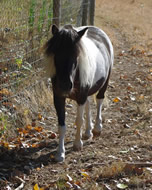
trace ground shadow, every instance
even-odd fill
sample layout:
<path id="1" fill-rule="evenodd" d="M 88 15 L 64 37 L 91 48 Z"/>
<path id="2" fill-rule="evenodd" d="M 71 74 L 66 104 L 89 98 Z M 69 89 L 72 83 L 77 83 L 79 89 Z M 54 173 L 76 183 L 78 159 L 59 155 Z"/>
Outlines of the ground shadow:
<path id="1" fill-rule="evenodd" d="M 38 168 L 42 168 L 40 167 L 45 166 L 51 164 L 56 164 L 55 159 L 54 161 L 54 156 L 56 152 L 57 144 L 58 146 L 57 141 L 54 140 L 46 144 L 44 142 L 44 146 L 42 146 L 38 148 L 24 148 L 22 147 L 17 149 L 9 150 L 3 147 L 0 147 L 0 180 L 10 180 L 10 178 L 24 174 L 25 174 L 29 175 L 33 169 Z M 68 154 L 72 152 L 70 151 L 73 151 L 72 147 L 69 147 L 67 153 Z M 64 145 L 66 146 L 72 142 L 68 142 Z"/>

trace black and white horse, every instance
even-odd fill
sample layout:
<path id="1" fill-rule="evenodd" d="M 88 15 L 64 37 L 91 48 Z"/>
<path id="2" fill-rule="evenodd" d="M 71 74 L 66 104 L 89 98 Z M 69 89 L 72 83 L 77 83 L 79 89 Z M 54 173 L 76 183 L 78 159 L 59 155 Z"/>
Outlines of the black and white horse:
<path id="1" fill-rule="evenodd" d="M 114 57 L 113 48 L 110 40 L 106 34 L 100 29 L 96 27 L 89 26 L 74 28 L 70 25 L 65 26 L 59 30 L 57 26 L 53 25 L 52 28 L 52 32 L 53 36 L 46 44 L 45 48 L 45 52 L 47 59 L 47 68 L 49 75 L 52 80 L 52 84 L 54 101 L 54 105 L 57 113 L 59 128 L 59 144 L 56 155 L 55 159 L 60 162 L 65 160 L 65 152 L 64 141 L 66 129 L 65 118 L 65 102 L 66 98 L 74 99 L 77 103 L 77 111 L 76 122 L 77 130 L 74 145 L 74 150 L 81 150 L 83 146 L 81 128 L 83 124 L 84 116 L 84 110 L 86 110 L 86 129 L 84 135 L 85 139 L 91 138 L 94 134 L 96 135 L 101 133 L 102 125 L 102 115 L 101 117 L 102 105 L 105 91 L 106 91 L 113 63 Z M 97 93 L 96 97 L 97 105 L 97 112 L 96 121 L 94 127 L 92 123 L 91 116 L 89 101 L 89 96 L 94 95 L 92 94 Z"/>

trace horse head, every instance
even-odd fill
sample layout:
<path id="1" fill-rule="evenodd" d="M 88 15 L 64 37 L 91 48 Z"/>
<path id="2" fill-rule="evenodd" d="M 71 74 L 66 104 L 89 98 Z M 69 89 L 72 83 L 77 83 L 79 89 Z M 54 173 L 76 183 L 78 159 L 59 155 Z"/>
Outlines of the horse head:
<path id="1" fill-rule="evenodd" d="M 70 93 L 73 87 L 75 75 L 76 75 L 77 65 L 77 60 L 79 52 L 79 42 L 81 38 L 85 33 L 87 29 L 87 27 L 77 32 L 71 25 L 68 25 L 64 26 L 60 31 L 59 29 L 56 25 L 52 25 L 52 38 L 47 42 L 46 47 L 46 54 L 48 58 L 53 57 L 52 61 L 49 63 L 51 68 L 53 72 L 51 78 L 55 78 L 56 80 L 57 86 L 62 94 L 66 94 Z"/>

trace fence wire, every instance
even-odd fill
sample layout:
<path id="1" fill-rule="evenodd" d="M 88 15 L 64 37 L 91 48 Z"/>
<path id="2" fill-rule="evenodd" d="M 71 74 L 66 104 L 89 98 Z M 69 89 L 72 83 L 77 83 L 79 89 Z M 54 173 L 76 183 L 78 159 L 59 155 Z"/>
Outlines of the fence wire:
<path id="1" fill-rule="evenodd" d="M 50 98 L 51 96 L 51 92 L 49 88 L 49 83 L 46 83 L 46 79 L 43 74 L 43 65 L 44 61 L 43 48 L 44 44 L 50 36 L 50 28 L 54 19 L 53 14 L 53 0 L 30 0 L 26 1 L 14 0 L 2 0 L 0 3 L 0 136 L 4 133 L 6 129 L 13 126 L 18 127 L 25 125 L 33 119 L 40 112 L 49 111 L 51 102 Z M 82 10 L 82 0 L 61 0 L 61 7 L 60 24 L 61 26 L 67 24 L 80 25 L 81 14 Z"/>

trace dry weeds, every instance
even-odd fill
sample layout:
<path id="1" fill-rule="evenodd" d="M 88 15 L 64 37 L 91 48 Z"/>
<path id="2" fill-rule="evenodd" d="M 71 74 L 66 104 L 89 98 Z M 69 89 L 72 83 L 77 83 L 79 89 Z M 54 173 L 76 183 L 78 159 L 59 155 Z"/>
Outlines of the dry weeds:
<path id="1" fill-rule="evenodd" d="M 108 102 L 109 106 L 104 108 L 103 113 L 104 118 L 103 123 L 104 127 L 100 137 L 84 143 L 84 149 L 80 152 L 73 152 L 72 147 L 72 143 L 74 139 L 75 131 L 73 127 L 75 116 L 76 106 L 72 102 L 68 101 L 66 116 L 66 120 L 68 128 L 66 138 L 66 160 L 64 164 L 54 163 L 53 159 L 57 145 L 56 141 L 51 140 L 44 146 L 37 148 L 30 149 L 22 148 L 18 150 L 4 152 L 7 157 L 7 163 L 11 166 L 6 168 L 6 160 L 2 157 L 1 163 L 3 167 L 0 174 L 4 174 L 7 179 L 11 176 L 13 177 L 7 181 L 1 181 L 1 186 L 6 187 L 6 183 L 14 189 L 23 183 L 15 178 L 18 176 L 24 180 L 24 189 L 29 190 L 37 187 L 41 187 L 45 189 L 55 189 L 59 190 L 68 189 L 99 190 L 107 190 L 124 188 L 125 189 L 143 189 L 148 190 L 152 189 L 152 172 L 151 165 L 146 165 L 152 161 L 152 105 L 151 98 L 152 90 L 151 75 L 152 71 L 151 58 L 149 54 L 151 50 L 151 21 L 149 16 L 151 13 L 151 0 L 130 0 L 126 1 L 118 0 L 96 0 L 96 25 L 100 27 L 106 31 L 112 39 L 115 50 L 115 63 L 108 90 Z M 39 106 L 42 108 L 41 113 L 42 117 L 48 119 L 37 124 L 44 125 L 43 130 L 49 129 L 57 132 L 57 122 L 54 108 L 51 101 L 49 100 L 52 95 L 43 84 L 37 88 L 26 92 L 26 97 L 31 105 L 34 109 L 36 116 L 39 112 Z M 93 118 L 95 118 L 96 108 L 94 101 L 92 101 L 92 108 Z M 24 104 L 23 111 L 28 105 Z M 27 115 L 27 119 L 32 116 Z M 132 163 L 128 165 L 125 163 Z M 23 101 L 25 100 L 23 95 Z M 140 161 L 141 165 L 138 164 Z"/>
<path id="2" fill-rule="evenodd" d="M 111 34 L 111 29 L 114 28 L 120 31 L 122 35 L 126 36 L 126 37 L 132 45 L 133 46 L 137 46 L 145 50 L 145 48 L 149 50 L 152 50 L 152 19 L 150 18 L 152 14 L 152 1 L 148 0 L 129 0 L 125 1 L 119 0 L 98 0 L 96 3 L 97 7 L 96 16 L 98 18 L 96 21 L 96 25 L 97 25 L 108 31 L 113 39 L 114 43 L 115 41 L 115 34 L 114 36 L 112 32 Z M 111 28 L 110 30 L 108 29 Z"/>

